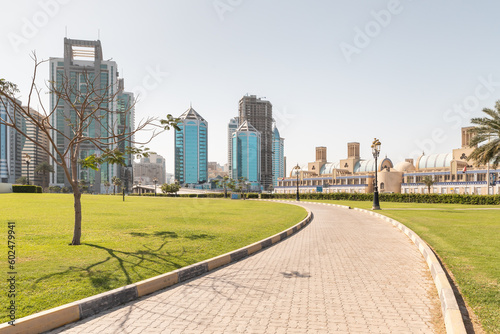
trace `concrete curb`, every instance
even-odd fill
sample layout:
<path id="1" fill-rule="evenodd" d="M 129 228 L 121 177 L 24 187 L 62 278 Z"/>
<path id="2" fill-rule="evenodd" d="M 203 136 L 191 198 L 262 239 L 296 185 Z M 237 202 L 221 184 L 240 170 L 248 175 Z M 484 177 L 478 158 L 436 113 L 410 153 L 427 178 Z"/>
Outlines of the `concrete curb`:
<path id="1" fill-rule="evenodd" d="M 413 231 L 401 223 L 393 219 L 378 213 L 369 210 L 354 208 L 357 211 L 374 216 L 390 223 L 404 233 L 418 248 L 427 263 L 430 270 L 439 295 L 443 315 L 447 334 L 467 334 L 459 307 L 451 286 L 448 281 L 446 274 L 440 263 L 434 253 L 426 243 Z M 308 202 L 304 203 L 332 206 L 351 209 L 350 207 L 328 203 Z"/>
<path id="2" fill-rule="evenodd" d="M 5 323 L 0 325 L 0 334 L 25 334 L 42 333 L 91 316 L 160 290 L 191 279 L 230 263 L 238 261 L 254 253 L 271 246 L 285 239 L 289 236 L 296 233 L 312 221 L 313 213 L 307 209 L 307 216 L 302 221 L 288 229 L 258 242 L 231 252 L 167 273 L 97 295 L 28 316 L 16 320 L 14 326 Z"/>

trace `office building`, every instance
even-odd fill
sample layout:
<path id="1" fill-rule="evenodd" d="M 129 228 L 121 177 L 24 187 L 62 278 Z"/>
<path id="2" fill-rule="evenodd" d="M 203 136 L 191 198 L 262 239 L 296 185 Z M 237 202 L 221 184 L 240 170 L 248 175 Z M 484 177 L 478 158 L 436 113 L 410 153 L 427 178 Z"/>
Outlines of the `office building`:
<path id="1" fill-rule="evenodd" d="M 281 138 L 278 130 L 276 126 L 274 126 L 272 138 L 273 148 L 273 188 L 277 185 L 279 179 L 284 178 L 285 174 L 284 146 L 284 138 Z"/>
<path id="2" fill-rule="evenodd" d="M 26 139 L 23 135 L 14 129 L 3 124 L 0 124 L 0 183 L 15 183 L 16 179 L 22 176 L 22 164 L 25 162 L 22 158 L 22 149 Z M 13 117 L 16 113 L 18 114 L 16 118 L 21 120 L 23 124 L 19 124 L 20 128 L 25 128 L 25 124 L 24 119 L 20 117 L 19 112 L 15 110 L 15 107 L 9 100 L 0 98 L 0 118 L 8 122 L 11 122 L 10 117 Z M 21 105 L 20 101 L 16 100 L 16 105 Z"/>
<path id="3" fill-rule="evenodd" d="M 118 133 L 132 133 L 134 130 L 135 104 L 134 95 L 133 93 L 124 91 L 124 79 L 118 79 L 118 87 L 119 93 L 117 97 L 117 121 Z M 118 166 L 117 175 L 123 182 L 123 186 L 129 193 L 132 189 L 132 181 L 134 180 L 132 163 L 133 161 L 133 157 L 131 153 L 126 153 L 124 156 L 124 166 Z M 132 147 L 134 142 L 134 136 L 119 138 L 118 147 L 124 153 L 128 147 Z"/>
<path id="4" fill-rule="evenodd" d="M 273 179 L 273 167 L 272 126 L 273 122 L 272 109 L 272 104 L 268 101 L 258 98 L 254 95 L 247 96 L 241 98 L 239 102 L 239 124 L 240 126 L 246 121 L 250 123 L 256 130 L 260 132 L 261 138 L 261 160 L 260 158 L 261 168 L 260 175 L 261 179 L 260 182 L 264 190 L 267 190 L 272 185 Z"/>
<path id="5" fill-rule="evenodd" d="M 261 170 L 261 135 L 259 131 L 251 125 L 248 121 L 244 121 L 233 134 L 232 142 L 233 150 L 232 174 L 234 179 L 244 177 L 251 185 L 252 191 L 260 190 Z"/>
<path id="6" fill-rule="evenodd" d="M 227 139 L 228 145 L 228 161 L 229 177 L 232 178 L 232 136 L 239 126 L 239 117 L 235 117 L 230 120 L 230 121 L 228 125 Z"/>
<path id="7" fill-rule="evenodd" d="M 39 146 L 35 144 L 31 141 L 23 137 L 22 157 L 24 161 L 27 154 L 30 156 L 29 175 L 29 183 L 46 188 L 49 186 L 49 181 L 50 175 L 48 172 L 40 173 L 35 173 L 35 169 L 42 163 L 49 163 L 49 156 L 47 152 Z M 27 122 L 22 131 L 27 134 L 27 136 L 33 139 L 38 143 L 42 145 L 47 149 L 49 148 L 49 141 L 47 135 L 31 122 Z M 39 113 L 30 108 L 29 114 L 39 121 L 44 117 Z M 22 176 L 28 176 L 28 166 L 23 160 L 22 169 Z M 26 111 L 29 107 L 23 107 Z"/>
<path id="8" fill-rule="evenodd" d="M 191 107 L 180 116 L 179 130 L 175 130 L 175 178 L 181 185 L 192 184 L 200 184 L 208 181 L 207 138 L 208 122 L 202 117 Z"/>
<path id="9" fill-rule="evenodd" d="M 117 62 L 110 60 L 104 60 L 102 47 L 100 41 L 77 40 L 64 38 L 64 58 L 50 58 L 49 64 L 50 74 L 50 80 L 60 87 L 69 84 L 74 91 L 70 94 L 80 93 L 84 95 L 93 90 L 104 96 L 108 96 L 110 100 L 103 104 L 97 114 L 101 117 L 99 122 L 92 121 L 87 129 L 88 136 L 94 138 L 101 137 L 105 138 L 111 134 L 110 128 L 114 132 L 118 131 L 118 116 L 117 112 L 119 88 Z M 76 112 L 70 104 L 62 100 L 58 100 L 56 94 L 52 92 L 50 96 L 50 104 L 52 110 L 56 109 L 52 116 L 51 123 L 57 125 L 59 133 L 55 130 L 52 136 L 59 150 L 63 150 L 67 147 L 72 136 L 72 130 L 68 123 L 67 119 L 76 120 Z M 80 180 L 84 180 L 89 184 L 93 185 L 92 191 L 99 193 L 105 192 L 104 181 L 111 182 L 113 176 L 120 177 L 120 166 L 116 164 L 112 165 L 106 163 L 99 166 L 99 170 L 85 169 L 78 166 L 78 176 Z M 62 168 L 52 161 L 55 172 L 51 177 L 51 184 L 68 187 L 69 183 Z M 79 157 L 84 158 L 92 154 L 100 154 L 100 149 L 88 140 L 80 146 Z M 81 105 L 77 99 L 76 108 L 81 108 Z M 106 148 L 113 149 L 118 145 L 110 145 Z M 53 154 L 56 155 L 53 147 Z"/>
<path id="10" fill-rule="evenodd" d="M 139 162 L 132 162 L 133 170 L 133 176 L 134 184 L 149 185 L 154 185 L 154 179 L 156 179 L 158 186 L 162 184 L 167 183 L 166 172 L 166 166 L 165 159 L 160 155 L 152 154 L 147 157 L 141 158 Z"/>

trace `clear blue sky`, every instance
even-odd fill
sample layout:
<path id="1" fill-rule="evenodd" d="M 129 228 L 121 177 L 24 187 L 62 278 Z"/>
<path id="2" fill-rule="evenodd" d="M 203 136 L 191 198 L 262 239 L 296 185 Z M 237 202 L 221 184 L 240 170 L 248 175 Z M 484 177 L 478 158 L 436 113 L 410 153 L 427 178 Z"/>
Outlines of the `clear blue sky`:
<path id="1" fill-rule="evenodd" d="M 443 153 L 460 146 L 460 126 L 469 126 L 471 117 L 482 116 L 481 108 L 492 107 L 500 97 L 500 22 L 498 18 L 500 3 L 492 1 L 419 1 L 415 0 L 387 1 L 318 0 L 314 1 L 280 0 L 107 1 L 53 0 L 6 2 L 1 5 L 0 76 L 20 85 L 22 101 L 26 103 L 32 71 L 30 51 L 35 50 L 40 58 L 62 57 L 65 26 L 69 39 L 97 39 L 99 30 L 105 59 L 113 58 L 117 63 L 128 91 L 143 86 L 146 78 L 149 88 L 137 105 L 135 117 L 179 115 L 191 105 L 209 122 L 209 161 L 227 162 L 226 132 L 228 119 L 237 115 L 239 99 L 247 93 L 265 97 L 272 102 L 279 130 L 284 138 L 288 169 L 297 162 L 303 164 L 314 160 L 314 146 L 328 146 L 328 161 L 337 161 L 347 156 L 346 142 L 360 141 L 362 158 L 370 158 L 370 143 L 375 136 L 382 141 L 382 155 L 387 155 L 395 163 L 407 157 L 416 157 L 423 149 L 427 153 Z M 167 170 L 173 172 L 173 133 L 164 133 L 148 145 L 167 159 Z M 38 74 L 40 79 L 48 79 L 48 66 L 44 65 Z M 157 81 L 151 81 L 150 72 L 156 72 Z"/>

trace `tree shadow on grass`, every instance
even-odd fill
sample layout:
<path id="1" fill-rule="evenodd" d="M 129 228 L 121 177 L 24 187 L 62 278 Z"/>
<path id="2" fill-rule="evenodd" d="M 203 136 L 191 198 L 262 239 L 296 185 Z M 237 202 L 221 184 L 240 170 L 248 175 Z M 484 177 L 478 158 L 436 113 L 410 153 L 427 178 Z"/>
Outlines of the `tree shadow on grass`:
<path id="1" fill-rule="evenodd" d="M 164 240 L 157 248 L 153 248 L 146 244 L 141 245 L 144 248 L 134 251 L 124 251 L 90 243 L 82 243 L 80 247 L 90 247 L 105 251 L 110 255 L 105 259 L 89 265 L 85 267 L 74 266 L 70 266 L 59 272 L 51 273 L 40 278 L 35 281 L 34 285 L 54 277 L 63 277 L 75 273 L 79 273 L 83 276 L 87 276 L 94 287 L 108 290 L 117 286 L 118 276 L 115 272 L 110 269 L 102 270 L 96 269 L 97 266 L 102 265 L 112 260 L 116 260 L 120 269 L 124 276 L 127 284 L 133 283 L 131 276 L 133 274 L 143 280 L 145 275 L 138 270 L 142 269 L 159 274 L 166 272 L 152 268 L 154 264 L 159 264 L 165 267 L 171 267 L 178 269 L 189 264 L 183 259 L 186 252 L 184 246 L 178 256 L 166 251 L 159 253 L 168 242 L 167 238 L 179 238 L 175 232 L 163 231 L 158 231 L 150 234 L 144 233 L 139 233 L 133 234 L 134 236 L 159 237 Z"/>

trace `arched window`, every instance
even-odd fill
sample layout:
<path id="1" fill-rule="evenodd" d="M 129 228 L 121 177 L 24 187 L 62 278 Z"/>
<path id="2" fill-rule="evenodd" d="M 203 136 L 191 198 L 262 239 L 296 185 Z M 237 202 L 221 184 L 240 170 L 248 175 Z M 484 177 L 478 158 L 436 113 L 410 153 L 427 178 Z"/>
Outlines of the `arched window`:
<path id="1" fill-rule="evenodd" d="M 382 182 L 380 185 L 380 189 L 383 190 L 384 190 L 385 184 Z"/>

